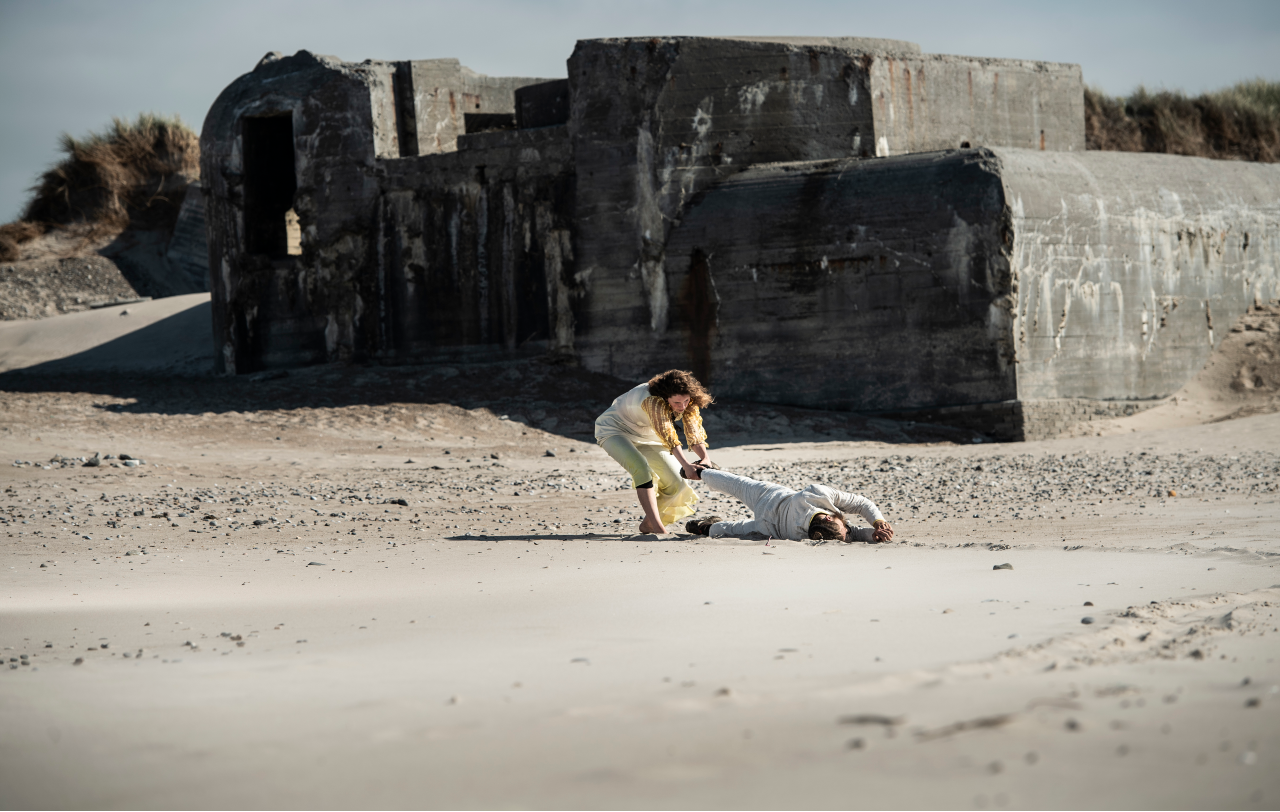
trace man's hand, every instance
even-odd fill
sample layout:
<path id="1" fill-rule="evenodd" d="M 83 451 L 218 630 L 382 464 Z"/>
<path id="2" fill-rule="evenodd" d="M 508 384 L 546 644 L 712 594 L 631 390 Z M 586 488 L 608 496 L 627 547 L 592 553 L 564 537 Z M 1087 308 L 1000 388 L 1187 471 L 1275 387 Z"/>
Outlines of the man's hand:
<path id="1" fill-rule="evenodd" d="M 878 520 L 874 522 L 873 541 L 876 543 L 882 543 L 892 540 L 894 533 L 893 529 L 889 523 L 885 520 Z"/>

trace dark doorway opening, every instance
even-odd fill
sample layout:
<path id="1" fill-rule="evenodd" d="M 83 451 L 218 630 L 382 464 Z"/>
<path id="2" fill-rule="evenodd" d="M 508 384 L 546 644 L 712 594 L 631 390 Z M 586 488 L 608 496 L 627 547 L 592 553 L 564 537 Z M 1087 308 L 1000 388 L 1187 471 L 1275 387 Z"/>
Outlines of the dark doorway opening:
<path id="1" fill-rule="evenodd" d="M 246 248 L 249 253 L 281 258 L 300 253 L 299 232 L 293 206 L 297 185 L 296 180 L 292 115 L 242 118 L 242 130 L 244 165 L 244 207 Z"/>

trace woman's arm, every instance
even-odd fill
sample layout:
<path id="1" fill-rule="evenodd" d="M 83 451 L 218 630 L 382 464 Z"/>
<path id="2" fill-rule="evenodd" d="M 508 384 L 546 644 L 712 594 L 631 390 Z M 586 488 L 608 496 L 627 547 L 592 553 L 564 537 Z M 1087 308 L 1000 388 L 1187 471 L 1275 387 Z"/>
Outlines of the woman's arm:
<path id="1" fill-rule="evenodd" d="M 698 472 L 693 465 L 693 461 L 688 458 L 684 449 L 680 446 L 676 446 L 670 450 L 672 454 L 679 462 L 687 478 L 692 479 L 698 479 Z"/>
<path id="2" fill-rule="evenodd" d="M 701 411 L 698 406 L 691 404 L 685 411 L 682 417 L 682 421 L 686 440 L 690 451 L 696 454 L 705 464 L 710 462 L 709 452 L 706 443 L 708 437 L 702 423 Z"/>

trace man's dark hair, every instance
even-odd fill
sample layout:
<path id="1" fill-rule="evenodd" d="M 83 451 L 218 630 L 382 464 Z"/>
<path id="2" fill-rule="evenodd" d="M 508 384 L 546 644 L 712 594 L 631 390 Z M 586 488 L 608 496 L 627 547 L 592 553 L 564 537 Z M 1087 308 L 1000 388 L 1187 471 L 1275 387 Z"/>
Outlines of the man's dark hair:
<path id="1" fill-rule="evenodd" d="M 809 540 L 828 540 L 843 541 L 845 537 L 845 531 L 841 529 L 834 517 L 828 514 L 818 514 L 811 522 L 808 536 Z"/>

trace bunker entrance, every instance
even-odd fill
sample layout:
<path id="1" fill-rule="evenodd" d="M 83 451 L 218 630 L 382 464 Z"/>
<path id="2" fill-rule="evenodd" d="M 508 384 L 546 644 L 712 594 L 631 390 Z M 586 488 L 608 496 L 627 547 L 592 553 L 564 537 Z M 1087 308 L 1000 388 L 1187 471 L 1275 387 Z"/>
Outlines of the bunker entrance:
<path id="1" fill-rule="evenodd" d="M 242 131 L 244 163 L 244 207 L 246 248 L 249 253 L 278 258 L 301 254 L 301 232 L 293 206 L 296 187 L 294 144 L 291 114 L 266 117 L 244 118 Z"/>

